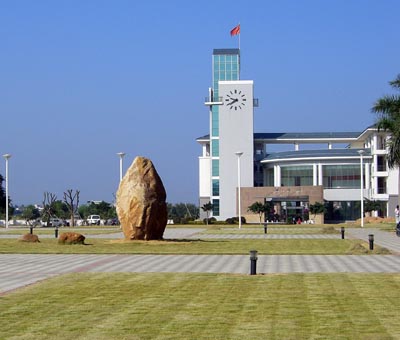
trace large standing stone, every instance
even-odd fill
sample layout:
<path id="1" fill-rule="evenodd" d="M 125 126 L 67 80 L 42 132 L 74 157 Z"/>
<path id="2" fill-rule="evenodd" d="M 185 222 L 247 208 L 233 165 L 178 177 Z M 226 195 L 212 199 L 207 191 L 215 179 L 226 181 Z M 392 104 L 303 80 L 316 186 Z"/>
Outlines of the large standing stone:
<path id="1" fill-rule="evenodd" d="M 166 193 L 162 182 L 157 172 L 152 163 L 149 159 L 137 156 L 120 183 L 117 193 L 117 213 L 126 240 L 159 240 L 163 238 L 163 234 L 166 227 L 168 215 L 166 201 Z"/>

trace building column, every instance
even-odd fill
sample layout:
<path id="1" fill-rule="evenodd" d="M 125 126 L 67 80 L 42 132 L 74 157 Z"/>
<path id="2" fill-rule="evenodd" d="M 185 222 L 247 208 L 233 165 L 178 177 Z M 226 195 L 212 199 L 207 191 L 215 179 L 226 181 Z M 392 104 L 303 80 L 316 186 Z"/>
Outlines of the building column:
<path id="1" fill-rule="evenodd" d="M 323 166 L 320 162 L 318 165 L 318 185 L 323 185 Z"/>
<path id="2" fill-rule="evenodd" d="M 374 154 L 375 152 L 378 148 L 377 139 L 377 135 L 375 134 L 373 135 L 372 146 L 372 153 Z"/>
<path id="3" fill-rule="evenodd" d="M 274 186 L 277 187 L 281 186 L 281 179 L 280 166 L 278 165 L 274 165 Z"/>
<path id="4" fill-rule="evenodd" d="M 318 168 L 317 164 L 313 164 L 313 186 L 317 186 L 318 184 Z"/>
<path id="5" fill-rule="evenodd" d="M 371 180 L 370 175 L 371 177 L 370 170 L 370 164 L 366 162 L 365 163 L 365 167 L 364 171 L 365 177 L 365 189 L 370 189 L 370 184 Z"/>

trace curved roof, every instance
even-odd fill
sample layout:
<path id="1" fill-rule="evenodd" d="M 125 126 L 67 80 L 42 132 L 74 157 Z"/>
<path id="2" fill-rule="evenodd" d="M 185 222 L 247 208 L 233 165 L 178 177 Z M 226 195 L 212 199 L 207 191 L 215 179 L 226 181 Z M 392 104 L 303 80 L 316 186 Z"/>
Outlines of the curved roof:
<path id="1" fill-rule="evenodd" d="M 363 141 L 372 131 L 376 131 L 377 129 L 376 125 L 371 125 L 362 131 L 354 132 L 283 132 L 261 133 L 254 133 L 253 137 L 255 142 L 259 142 L 269 144 L 289 144 L 291 143 L 308 144 L 337 143 L 351 143 L 355 141 Z M 196 139 L 200 144 L 209 141 L 210 136 L 208 134 Z"/>
<path id="2" fill-rule="evenodd" d="M 344 143 L 349 142 L 355 141 L 361 134 L 361 132 L 306 132 L 302 133 L 300 132 L 292 133 L 285 132 L 281 133 L 255 133 L 253 138 L 257 141 L 260 141 L 272 143 L 291 143 L 297 141 L 303 143 L 309 142 L 314 143 L 333 141 L 340 141 Z"/>
<path id="3" fill-rule="evenodd" d="M 289 151 L 272 153 L 267 155 L 260 163 L 266 163 L 282 161 L 290 161 L 297 160 L 314 159 L 312 160 L 321 159 L 356 159 L 360 158 L 359 149 L 326 149 L 322 150 L 309 150 Z M 371 155 L 369 150 L 363 148 L 364 152 L 364 157 L 370 158 Z"/>

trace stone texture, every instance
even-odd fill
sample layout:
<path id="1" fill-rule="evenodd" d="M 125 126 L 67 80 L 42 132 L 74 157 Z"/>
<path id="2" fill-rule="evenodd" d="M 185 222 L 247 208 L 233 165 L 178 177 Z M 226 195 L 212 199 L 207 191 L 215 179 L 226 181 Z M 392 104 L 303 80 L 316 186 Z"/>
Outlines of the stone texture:
<path id="1" fill-rule="evenodd" d="M 36 234 L 32 234 L 28 233 L 23 235 L 22 235 L 20 239 L 19 240 L 23 242 L 31 242 L 35 243 L 36 242 L 40 243 L 40 241 L 37 235 Z"/>
<path id="2" fill-rule="evenodd" d="M 59 244 L 84 244 L 85 238 L 86 237 L 81 234 L 73 232 L 65 232 L 60 235 L 58 241 Z"/>
<path id="3" fill-rule="evenodd" d="M 136 157 L 120 183 L 117 193 L 117 213 L 126 240 L 161 240 L 166 227 L 168 215 L 166 201 L 166 193 L 162 182 L 151 160 L 143 157 Z"/>

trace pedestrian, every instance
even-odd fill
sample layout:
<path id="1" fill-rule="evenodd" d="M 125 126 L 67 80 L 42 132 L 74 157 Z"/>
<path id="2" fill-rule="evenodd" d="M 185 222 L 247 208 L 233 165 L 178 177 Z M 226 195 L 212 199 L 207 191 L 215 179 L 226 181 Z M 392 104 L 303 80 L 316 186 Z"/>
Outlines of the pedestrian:
<path id="1" fill-rule="evenodd" d="M 400 221 L 400 212 L 399 205 L 397 205 L 395 209 L 395 214 L 396 226 Z"/>

